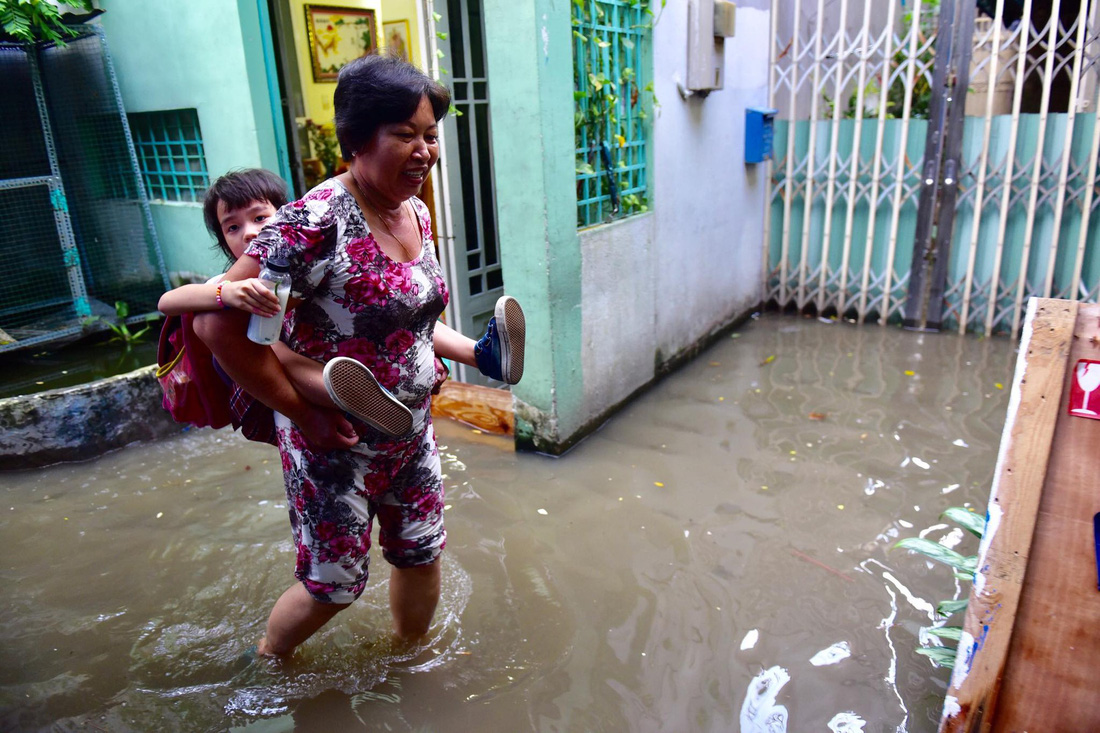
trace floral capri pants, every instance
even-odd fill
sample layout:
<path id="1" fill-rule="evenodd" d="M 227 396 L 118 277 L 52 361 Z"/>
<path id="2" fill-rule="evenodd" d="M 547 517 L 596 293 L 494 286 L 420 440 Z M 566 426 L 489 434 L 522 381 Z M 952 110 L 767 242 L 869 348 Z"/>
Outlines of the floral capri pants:
<path id="1" fill-rule="evenodd" d="M 349 604 L 362 594 L 367 582 L 372 523 L 377 516 L 383 557 L 395 567 L 406 568 L 430 564 L 438 558 L 445 544 L 441 464 L 430 415 L 416 421 L 422 428 L 407 439 L 393 440 L 359 423 L 361 442 L 348 451 L 313 453 L 298 430 L 282 415 L 276 414 L 277 434 L 285 480 L 289 514 L 297 554 L 295 575 L 315 599 L 324 603 Z"/>

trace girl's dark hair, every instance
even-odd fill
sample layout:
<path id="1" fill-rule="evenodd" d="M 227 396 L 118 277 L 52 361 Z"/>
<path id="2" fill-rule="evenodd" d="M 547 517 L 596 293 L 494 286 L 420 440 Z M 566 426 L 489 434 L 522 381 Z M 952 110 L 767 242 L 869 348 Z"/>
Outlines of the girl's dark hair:
<path id="1" fill-rule="evenodd" d="M 203 204 L 204 221 L 209 232 L 215 237 L 218 247 L 232 262 L 235 258 L 222 232 L 218 216 L 218 203 L 222 202 L 228 212 L 244 208 L 256 201 L 266 201 L 277 209 L 287 203 L 287 185 L 280 177 L 265 169 L 244 169 L 229 172 L 215 180 L 206 191 Z"/>
<path id="2" fill-rule="evenodd" d="M 411 64 L 391 56 L 370 55 L 354 60 L 340 69 L 334 96 L 334 117 L 336 134 L 344 160 L 348 160 L 368 143 L 382 124 L 403 122 L 411 118 L 424 97 L 428 98 L 437 122 L 443 118 L 450 106 L 450 92 Z"/>

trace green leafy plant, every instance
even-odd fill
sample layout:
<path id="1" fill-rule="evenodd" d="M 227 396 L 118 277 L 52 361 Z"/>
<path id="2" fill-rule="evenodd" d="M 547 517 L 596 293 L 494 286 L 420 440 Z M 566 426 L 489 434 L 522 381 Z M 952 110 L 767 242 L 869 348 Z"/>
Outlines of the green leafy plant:
<path id="1" fill-rule="evenodd" d="M 139 342 L 152 326 L 148 325 L 135 332 L 130 330 L 126 322 L 130 312 L 129 305 L 124 301 L 115 301 L 115 321 L 99 316 L 89 319 L 88 323 L 102 322 L 113 334 L 106 343 L 124 343 L 128 349 L 133 345 Z M 146 318 L 147 322 L 158 319 L 154 313 Z"/>
<path id="2" fill-rule="evenodd" d="M 323 169 L 312 182 L 307 181 L 307 185 L 312 188 L 312 186 L 335 175 L 340 159 L 337 140 L 333 124 L 318 124 L 307 118 L 305 122 L 305 127 L 313 155 L 320 162 Z"/>
<path id="3" fill-rule="evenodd" d="M 0 0 L 0 41 L 10 41 L 30 43 L 45 41 L 64 45 L 66 39 L 77 35 L 78 31 L 65 24 L 58 8 L 46 0 Z M 65 3 L 74 8 L 87 11 L 92 11 L 92 0 L 69 0 Z"/>
<path id="4" fill-rule="evenodd" d="M 600 196 L 609 196 L 612 203 L 612 215 L 622 215 L 648 211 L 648 200 L 644 195 L 630 194 L 619 196 L 619 191 L 627 187 L 630 181 L 623 153 L 634 137 L 643 135 L 648 123 L 647 102 L 654 107 L 658 106 L 651 81 L 641 88 L 633 68 L 625 64 L 619 66 L 616 78 L 607 76 L 607 69 L 615 66 L 603 62 L 605 57 L 625 58 L 639 51 L 634 40 L 621 33 L 601 33 L 600 28 L 606 24 L 604 8 L 595 0 L 573 0 L 573 41 L 585 48 L 575 54 L 574 76 L 575 128 L 575 146 L 578 151 L 575 168 L 578 175 L 593 176 Z M 621 124 L 619 116 L 624 113 L 630 113 L 641 124 Z M 652 29 L 653 12 L 646 6 L 643 13 L 652 19 L 637 27 Z M 638 0 L 628 0 L 631 9 L 648 4 Z"/>
<path id="5" fill-rule="evenodd" d="M 881 104 L 886 106 L 885 117 L 889 119 L 902 118 L 906 96 L 905 75 L 903 70 L 883 95 L 882 90 L 882 76 L 870 79 L 864 87 L 863 114 L 864 119 L 878 116 Z M 931 86 L 926 76 L 919 71 L 923 67 L 932 72 L 935 54 L 934 44 L 930 44 L 913 60 L 917 67 L 910 96 L 910 118 L 928 118 L 932 93 Z M 924 0 L 918 33 L 918 50 L 937 30 L 940 0 Z M 902 29 L 899 36 L 903 43 L 893 55 L 889 68 L 883 70 L 882 75 L 889 73 L 891 69 L 904 69 L 909 63 L 907 49 L 904 44 L 913 26 L 913 11 L 909 10 L 902 17 Z M 860 91 L 856 89 L 851 94 L 841 112 L 843 118 L 851 119 L 856 117 Z M 834 115 L 836 100 L 823 93 L 822 98 L 825 105 L 825 117 L 830 118 Z"/>
<path id="6" fill-rule="evenodd" d="M 894 547 L 913 551 L 953 568 L 955 578 L 972 583 L 978 564 L 978 555 L 966 556 L 937 542 L 922 538 L 916 537 L 899 540 Z M 950 519 L 981 540 L 986 526 L 985 518 L 964 507 L 951 507 L 944 511 L 940 518 Z M 941 666 L 953 669 L 957 648 L 944 646 L 922 647 L 917 652 L 932 659 Z M 928 626 L 922 629 L 926 633 L 957 642 L 961 638 L 962 626 Z M 941 601 L 937 606 L 937 615 L 946 618 L 965 610 L 968 604 L 967 599 Z"/>

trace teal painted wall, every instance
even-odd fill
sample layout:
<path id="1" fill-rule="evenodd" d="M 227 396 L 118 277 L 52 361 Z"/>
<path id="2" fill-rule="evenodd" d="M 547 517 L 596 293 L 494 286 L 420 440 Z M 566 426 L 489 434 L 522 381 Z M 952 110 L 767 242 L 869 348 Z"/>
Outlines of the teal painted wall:
<path id="1" fill-rule="evenodd" d="M 98 19 L 105 31 L 127 113 L 184 108 L 196 108 L 202 132 L 208 170 L 212 179 L 232 168 L 261 166 L 279 172 L 279 163 L 268 96 L 256 1 L 196 0 L 186 3 L 149 2 L 142 0 L 103 0 L 101 6 L 107 11 Z M 203 226 L 200 203 L 153 202 L 151 207 L 168 272 L 185 271 L 212 275 L 223 270 L 223 258 L 211 249 L 213 241 Z"/>
<path id="2" fill-rule="evenodd" d="M 568 3 L 545 0 L 486 0 L 484 10 L 492 111 L 492 138 L 502 265 L 506 290 L 525 305 L 528 337 L 524 380 L 512 389 L 516 398 L 516 433 L 518 445 L 558 453 L 590 418 L 583 408 L 584 391 L 581 364 L 581 257 L 576 225 L 576 199 L 574 179 L 571 27 Z"/>

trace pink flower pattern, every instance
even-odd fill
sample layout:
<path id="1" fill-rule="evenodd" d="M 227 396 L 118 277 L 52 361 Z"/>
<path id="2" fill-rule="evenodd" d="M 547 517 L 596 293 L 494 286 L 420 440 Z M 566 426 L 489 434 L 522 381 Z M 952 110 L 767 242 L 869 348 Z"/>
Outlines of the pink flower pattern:
<path id="1" fill-rule="evenodd" d="M 355 599 L 365 587 L 371 526 L 377 517 L 384 557 L 396 566 L 405 567 L 432 561 L 446 544 L 442 518 L 443 494 L 439 455 L 430 418 L 430 396 L 437 377 L 432 338 L 435 324 L 449 297 L 434 250 L 426 206 L 416 198 L 410 200 L 422 232 L 422 255 L 412 262 L 398 263 L 387 257 L 374 239 L 353 197 L 338 183 L 331 179 L 281 209 L 246 251 L 253 257 L 283 256 L 290 262 L 293 296 L 303 301 L 292 315 L 284 340 L 297 352 L 323 362 L 339 354 L 356 358 L 368 366 L 378 381 L 414 412 L 414 430 L 407 438 L 391 439 L 355 420 L 361 442 L 350 451 L 314 453 L 298 429 L 282 415 L 276 415 L 276 428 L 297 555 L 295 574 L 317 600 L 344 603 Z"/>

